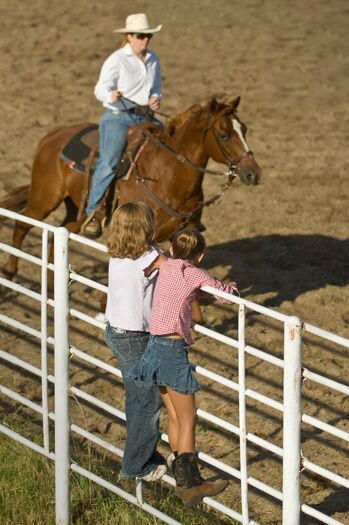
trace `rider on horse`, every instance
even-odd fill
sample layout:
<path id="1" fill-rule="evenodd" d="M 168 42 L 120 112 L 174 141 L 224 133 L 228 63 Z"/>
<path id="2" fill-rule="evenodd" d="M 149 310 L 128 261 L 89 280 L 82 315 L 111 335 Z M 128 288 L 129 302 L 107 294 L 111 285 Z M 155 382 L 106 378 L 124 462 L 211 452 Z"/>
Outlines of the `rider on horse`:
<path id="1" fill-rule="evenodd" d="M 102 67 L 99 79 L 94 91 L 96 98 L 102 102 L 105 110 L 99 125 L 100 143 L 99 157 L 91 182 L 88 204 L 86 210 L 87 217 L 82 226 L 82 232 L 91 237 L 98 237 L 101 233 L 101 225 L 96 215 L 96 210 L 113 179 L 126 142 L 126 135 L 128 128 L 134 124 L 144 122 L 151 111 L 159 109 L 160 103 L 161 72 L 159 59 L 154 52 L 148 49 L 148 45 L 154 33 L 160 31 L 161 25 L 151 29 L 147 16 L 143 14 L 132 14 L 127 17 L 125 27 L 114 31 L 125 35 L 124 45 L 108 57 Z"/>

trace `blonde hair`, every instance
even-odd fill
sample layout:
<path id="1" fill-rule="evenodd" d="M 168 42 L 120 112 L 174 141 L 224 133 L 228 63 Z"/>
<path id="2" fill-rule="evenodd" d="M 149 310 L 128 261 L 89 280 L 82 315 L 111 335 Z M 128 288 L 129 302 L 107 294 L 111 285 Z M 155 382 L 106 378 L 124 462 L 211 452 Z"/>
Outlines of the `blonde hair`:
<path id="1" fill-rule="evenodd" d="M 106 241 L 108 254 L 112 257 L 136 259 L 148 250 L 154 238 L 154 215 L 150 207 L 140 201 L 128 202 L 121 205 L 117 208 L 113 215 L 107 231 Z"/>
<path id="2" fill-rule="evenodd" d="M 198 257 L 204 252 L 206 245 L 203 235 L 195 230 L 187 229 L 177 232 L 174 236 L 171 243 L 172 249 L 172 253 L 173 257 L 186 260 L 190 262 L 195 262 Z"/>

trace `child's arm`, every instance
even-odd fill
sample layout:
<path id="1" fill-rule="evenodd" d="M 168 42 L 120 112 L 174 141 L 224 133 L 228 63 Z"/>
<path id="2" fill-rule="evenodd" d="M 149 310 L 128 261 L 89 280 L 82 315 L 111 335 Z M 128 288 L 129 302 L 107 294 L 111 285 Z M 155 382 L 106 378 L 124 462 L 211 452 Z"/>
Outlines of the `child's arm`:
<path id="1" fill-rule="evenodd" d="M 152 271 L 156 269 L 159 269 L 162 263 L 166 261 L 167 261 L 168 257 L 162 253 L 159 253 L 159 255 L 154 261 L 152 267 Z"/>
<path id="2" fill-rule="evenodd" d="M 161 264 L 167 260 L 168 259 L 163 253 L 159 253 L 158 257 L 146 268 L 144 269 L 144 273 L 145 277 L 149 277 L 153 272 L 154 271 L 160 268 Z"/>
<path id="3" fill-rule="evenodd" d="M 214 287 L 222 291 L 224 291 L 231 294 L 240 296 L 240 295 L 235 282 L 231 282 L 230 284 L 225 284 L 218 280 L 214 278 L 213 278 L 211 282 L 207 282 L 206 284 Z M 219 302 L 224 304 L 229 303 L 230 303 L 230 301 L 221 297 L 214 295 L 214 298 Z"/>
<path id="4" fill-rule="evenodd" d="M 205 323 L 204 319 L 199 302 L 197 299 L 194 299 L 191 306 L 192 306 L 192 317 L 193 323 L 203 324 Z"/>
<path id="5" fill-rule="evenodd" d="M 230 284 L 225 284 L 219 280 L 215 278 L 210 276 L 208 273 L 201 269 L 192 267 L 191 269 L 192 273 L 195 273 L 195 279 L 200 287 L 205 286 L 211 286 L 219 290 L 224 291 L 228 293 L 236 295 L 240 295 L 235 282 L 233 282 Z M 230 302 L 218 296 L 214 296 L 218 301 L 223 303 L 226 302 Z"/>

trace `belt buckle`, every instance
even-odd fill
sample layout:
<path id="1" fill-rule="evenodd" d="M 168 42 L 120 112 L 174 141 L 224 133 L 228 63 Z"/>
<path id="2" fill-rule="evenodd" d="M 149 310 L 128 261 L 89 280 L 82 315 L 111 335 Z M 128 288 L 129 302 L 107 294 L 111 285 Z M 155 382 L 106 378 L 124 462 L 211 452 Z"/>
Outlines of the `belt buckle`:
<path id="1" fill-rule="evenodd" d="M 121 328 L 116 327 L 112 327 L 112 330 L 116 333 L 121 334 L 125 334 L 126 332 L 127 331 Z"/>

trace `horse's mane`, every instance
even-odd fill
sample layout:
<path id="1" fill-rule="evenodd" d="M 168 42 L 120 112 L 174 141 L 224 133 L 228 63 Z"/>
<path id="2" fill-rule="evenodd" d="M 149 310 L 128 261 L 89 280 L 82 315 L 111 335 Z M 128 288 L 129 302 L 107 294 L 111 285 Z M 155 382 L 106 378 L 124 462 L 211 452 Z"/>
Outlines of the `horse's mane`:
<path id="1" fill-rule="evenodd" d="M 162 137 L 165 140 L 171 137 L 175 133 L 176 129 L 189 120 L 200 115 L 202 111 L 202 106 L 198 104 L 195 104 L 186 109 L 170 118 L 163 131 Z"/>
<path id="2" fill-rule="evenodd" d="M 203 113 L 207 111 L 214 101 L 216 103 L 215 112 L 217 112 L 224 108 L 226 104 L 224 100 L 220 101 L 217 100 L 218 96 L 212 96 L 207 102 L 207 100 L 203 103 L 197 103 L 182 111 L 176 115 L 173 116 L 166 125 L 162 133 L 162 139 L 165 141 L 170 138 L 181 125 L 189 121 L 194 119 L 198 120 Z"/>

